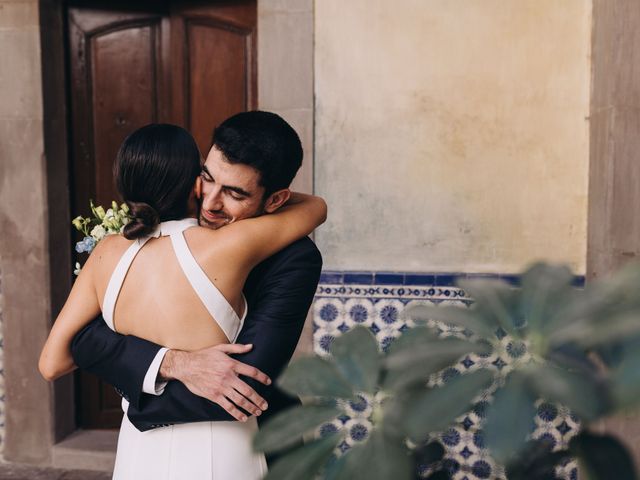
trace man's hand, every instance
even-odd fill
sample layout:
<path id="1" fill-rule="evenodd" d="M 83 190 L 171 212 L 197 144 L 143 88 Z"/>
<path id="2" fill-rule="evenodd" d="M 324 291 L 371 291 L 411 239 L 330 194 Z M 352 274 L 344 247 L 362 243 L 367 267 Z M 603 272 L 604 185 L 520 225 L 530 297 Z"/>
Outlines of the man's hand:
<path id="1" fill-rule="evenodd" d="M 160 368 L 159 373 L 162 378 L 168 380 L 175 379 L 183 383 L 192 393 L 210 400 L 218 404 L 239 421 L 246 421 L 247 417 L 237 406 L 254 415 L 259 415 L 268 407 L 267 403 L 254 389 L 238 378 L 239 374 L 252 378 L 266 385 L 271 383 L 269 377 L 256 368 L 240 362 L 230 357 L 229 354 L 236 354 L 245 353 L 252 349 L 252 345 L 222 344 L 196 351 L 190 352 L 174 350 L 167 351 Z"/>

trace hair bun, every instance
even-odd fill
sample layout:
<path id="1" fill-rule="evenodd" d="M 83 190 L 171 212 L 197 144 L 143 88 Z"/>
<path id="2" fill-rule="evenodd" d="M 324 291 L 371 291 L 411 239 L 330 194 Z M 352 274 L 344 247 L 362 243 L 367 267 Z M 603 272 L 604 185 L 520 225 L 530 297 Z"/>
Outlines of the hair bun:
<path id="1" fill-rule="evenodd" d="M 128 201 L 127 204 L 130 210 L 131 221 L 123 228 L 123 234 L 127 239 L 132 240 L 143 237 L 151 233 L 159 223 L 159 216 L 156 210 L 151 206 L 144 202 L 138 202 Z"/>

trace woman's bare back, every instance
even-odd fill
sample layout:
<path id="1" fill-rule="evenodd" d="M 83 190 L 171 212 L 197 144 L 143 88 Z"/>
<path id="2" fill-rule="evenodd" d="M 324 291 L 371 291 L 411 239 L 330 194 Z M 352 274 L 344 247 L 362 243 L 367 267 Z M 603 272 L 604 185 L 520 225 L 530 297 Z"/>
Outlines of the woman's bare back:
<path id="1" fill-rule="evenodd" d="M 180 265 L 170 237 L 150 238 L 137 254 L 130 267 L 116 301 L 113 319 L 115 330 L 123 334 L 136 336 L 173 349 L 194 350 L 231 341 L 200 299 Z M 192 227 L 183 232 L 188 247 L 197 263 L 207 275 L 208 279 L 222 294 L 241 319 L 244 313 L 244 299 L 242 289 L 247 272 L 241 265 L 232 265 L 233 257 L 225 246 L 224 235 L 201 227 Z M 100 257 L 96 270 L 95 283 L 100 304 L 104 307 L 105 292 L 116 266 L 129 247 L 134 243 L 121 236 L 115 236 L 102 240 L 100 247 Z"/>

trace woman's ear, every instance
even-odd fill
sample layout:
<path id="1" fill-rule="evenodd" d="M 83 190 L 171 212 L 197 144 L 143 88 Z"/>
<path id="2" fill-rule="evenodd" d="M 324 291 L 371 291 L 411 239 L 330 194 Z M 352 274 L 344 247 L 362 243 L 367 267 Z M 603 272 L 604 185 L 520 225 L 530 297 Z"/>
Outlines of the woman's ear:
<path id="1" fill-rule="evenodd" d="M 271 194 L 267 199 L 264 206 L 264 211 L 267 213 L 272 213 L 281 207 L 289 200 L 291 193 L 290 189 L 282 189 Z"/>
<path id="2" fill-rule="evenodd" d="M 201 176 L 198 176 L 195 182 L 193 191 L 197 200 L 201 200 L 202 188 L 202 180 Z"/>

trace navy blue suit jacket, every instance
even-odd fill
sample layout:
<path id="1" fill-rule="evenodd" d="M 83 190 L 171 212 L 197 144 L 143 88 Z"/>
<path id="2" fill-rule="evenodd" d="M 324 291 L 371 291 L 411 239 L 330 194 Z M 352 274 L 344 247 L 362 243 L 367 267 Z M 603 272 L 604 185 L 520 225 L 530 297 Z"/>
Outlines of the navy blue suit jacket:
<path id="1" fill-rule="evenodd" d="M 244 290 L 248 305 L 248 315 L 236 343 L 253 345 L 253 349 L 247 353 L 233 356 L 237 360 L 256 367 L 275 380 L 290 360 L 298 341 L 319 280 L 322 263 L 320 252 L 311 240 L 306 237 L 283 249 L 254 268 L 247 279 Z M 202 421 L 222 421 L 235 420 L 222 407 L 190 392 L 181 382 L 171 380 L 160 397 L 142 393 L 143 380 L 150 365 L 161 346 L 136 337 L 117 334 L 108 328 L 100 317 L 82 330 L 72 341 L 72 354 L 77 366 L 93 373 L 116 388 L 130 403 L 128 414 L 130 420 L 138 429 L 144 431 L 161 425 Z M 254 380 L 243 377 L 246 382 L 268 401 L 269 407 L 258 419 L 263 421 L 287 407 L 299 402 L 273 386 L 266 386 Z"/>

